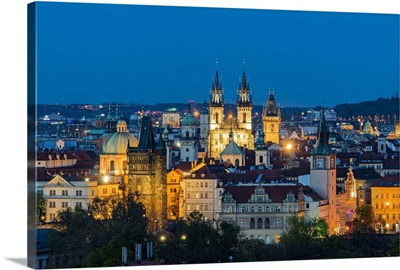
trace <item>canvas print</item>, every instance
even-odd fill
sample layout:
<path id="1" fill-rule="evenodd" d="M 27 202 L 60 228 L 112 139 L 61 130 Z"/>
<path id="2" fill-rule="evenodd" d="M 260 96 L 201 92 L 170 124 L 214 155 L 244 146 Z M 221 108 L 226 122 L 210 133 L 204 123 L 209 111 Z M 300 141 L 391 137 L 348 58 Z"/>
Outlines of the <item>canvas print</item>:
<path id="1" fill-rule="evenodd" d="M 222 267 L 225 263 L 388 257 L 399 256 L 400 189 L 399 178 L 399 15 L 381 14 L 190 7 L 43 2 L 28 4 L 28 159 L 28 266 L 35 269 L 192 264 L 215 264 Z"/>

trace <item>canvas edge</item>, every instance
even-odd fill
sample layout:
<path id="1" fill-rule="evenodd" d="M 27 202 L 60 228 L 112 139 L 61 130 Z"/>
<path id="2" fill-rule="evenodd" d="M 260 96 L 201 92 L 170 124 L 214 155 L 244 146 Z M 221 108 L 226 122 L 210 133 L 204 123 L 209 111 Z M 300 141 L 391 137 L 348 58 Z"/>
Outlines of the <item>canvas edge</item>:
<path id="1" fill-rule="evenodd" d="M 36 269 L 36 257 L 37 253 L 36 240 L 36 223 L 35 219 L 36 207 L 36 177 L 35 162 L 36 158 L 35 151 L 36 125 L 35 126 L 36 112 L 36 72 L 37 74 L 36 65 L 36 8 L 37 2 L 27 3 L 27 83 L 27 151 L 27 197 L 27 266 Z"/>

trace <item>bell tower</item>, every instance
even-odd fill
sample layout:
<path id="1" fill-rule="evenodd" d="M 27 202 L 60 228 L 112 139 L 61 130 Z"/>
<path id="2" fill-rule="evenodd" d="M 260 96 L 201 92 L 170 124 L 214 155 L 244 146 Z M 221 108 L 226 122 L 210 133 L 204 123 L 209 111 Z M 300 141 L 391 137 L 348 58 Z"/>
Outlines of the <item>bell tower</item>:
<path id="1" fill-rule="evenodd" d="M 264 106 L 263 111 L 262 117 L 264 133 L 264 143 L 270 142 L 278 144 L 280 143 L 280 127 L 281 119 L 280 110 L 277 108 L 274 95 L 274 91 L 270 92 L 269 93 L 268 100 L 266 105 Z"/>
<path id="2" fill-rule="evenodd" d="M 250 130 L 252 129 L 252 107 L 253 109 L 252 101 L 249 84 L 246 79 L 246 75 L 244 69 L 241 80 L 240 84 L 239 82 L 239 87 L 237 91 L 237 99 L 236 103 L 238 123 L 238 127 L 241 129 L 245 129 Z"/>
<path id="3" fill-rule="evenodd" d="M 310 154 L 310 187 L 314 190 L 327 201 L 328 213 L 325 218 L 328 225 L 329 233 L 332 235 L 337 227 L 336 200 L 336 153 L 330 149 L 328 144 L 329 138 L 329 129 L 325 117 L 324 110 L 323 108 L 320 121 L 318 127 L 318 138 L 315 147 Z"/>
<path id="4" fill-rule="evenodd" d="M 219 78 L 218 71 L 219 70 L 216 70 L 216 74 L 212 86 L 210 97 L 209 109 L 210 119 L 209 124 L 210 122 L 210 130 L 214 130 L 218 128 L 221 128 L 223 123 L 224 105 L 223 94 L 222 85 Z"/>

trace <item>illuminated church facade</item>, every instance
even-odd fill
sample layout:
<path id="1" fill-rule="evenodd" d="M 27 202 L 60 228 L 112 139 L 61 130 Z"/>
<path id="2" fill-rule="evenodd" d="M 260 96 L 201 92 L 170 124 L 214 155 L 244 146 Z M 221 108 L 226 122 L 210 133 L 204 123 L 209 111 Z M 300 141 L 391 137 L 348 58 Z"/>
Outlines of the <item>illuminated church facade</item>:
<path id="1" fill-rule="evenodd" d="M 232 135 L 233 141 L 240 147 L 255 150 L 255 140 L 253 122 L 253 104 L 250 86 L 246 77 L 245 71 L 243 71 L 237 92 L 236 105 L 236 115 L 231 105 L 227 109 L 225 105 L 223 90 L 217 69 L 212 85 L 208 113 L 209 111 L 209 123 L 207 147 L 208 156 L 212 158 L 219 159 L 221 153 L 229 143 Z M 262 116 L 264 135 L 264 143 L 270 142 L 279 144 L 280 132 L 280 124 L 281 120 L 280 112 L 276 105 L 273 92 L 269 94 L 267 103 L 264 107 Z"/>

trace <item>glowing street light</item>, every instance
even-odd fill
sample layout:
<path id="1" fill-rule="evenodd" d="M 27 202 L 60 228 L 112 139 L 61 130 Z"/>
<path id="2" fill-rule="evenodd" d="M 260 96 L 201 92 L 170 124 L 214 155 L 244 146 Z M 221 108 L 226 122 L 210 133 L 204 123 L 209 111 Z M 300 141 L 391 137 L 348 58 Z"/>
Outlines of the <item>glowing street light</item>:
<path id="1" fill-rule="evenodd" d="M 104 176 L 103 180 L 105 180 L 103 181 L 107 183 L 109 181 L 109 177 L 107 174 L 106 176 Z"/>

